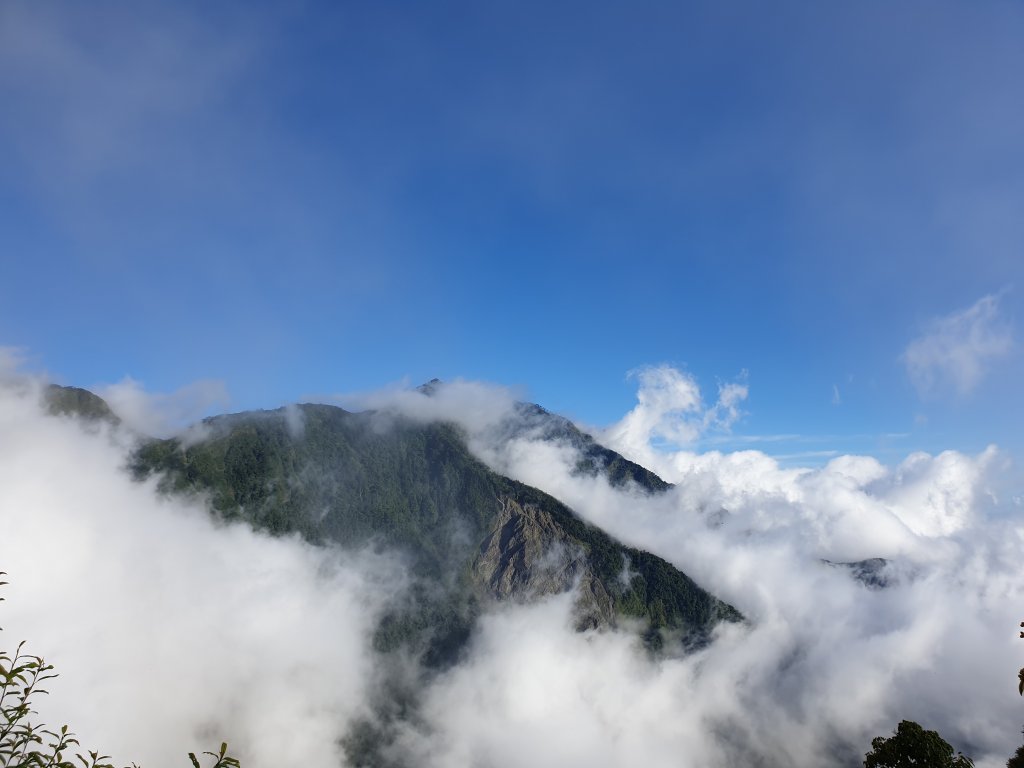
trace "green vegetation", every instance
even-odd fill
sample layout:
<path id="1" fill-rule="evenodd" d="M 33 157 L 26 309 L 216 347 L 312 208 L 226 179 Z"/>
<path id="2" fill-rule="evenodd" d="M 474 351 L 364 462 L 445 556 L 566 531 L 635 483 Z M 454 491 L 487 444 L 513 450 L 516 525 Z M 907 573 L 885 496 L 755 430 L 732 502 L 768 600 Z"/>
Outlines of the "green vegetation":
<path id="1" fill-rule="evenodd" d="M 1017 748 L 1013 756 L 1011 756 L 1007 762 L 1007 768 L 1024 768 L 1024 745 Z"/>
<path id="2" fill-rule="evenodd" d="M 210 756 L 215 760 L 209 768 L 240 768 L 239 760 L 227 755 L 227 743 L 222 743 L 218 752 L 205 751 L 201 754 Z M 201 762 L 194 753 L 189 752 L 188 756 L 194 768 L 202 768 Z"/>
<path id="3" fill-rule="evenodd" d="M 216 417 L 203 422 L 208 437 L 188 445 L 177 439 L 149 441 L 138 450 L 130 466 L 138 480 L 158 473 L 160 486 L 165 492 L 206 494 L 215 512 L 227 519 L 245 519 L 258 528 L 276 534 L 299 533 L 314 543 L 334 542 L 349 546 L 375 544 L 404 552 L 415 574 L 432 584 L 412 604 L 387 616 L 376 637 L 377 648 L 388 651 L 415 640 L 428 661 L 441 665 L 456 658 L 479 610 L 480 585 L 473 582 L 472 565 L 505 500 L 545 511 L 569 541 L 586 553 L 588 565 L 611 597 L 617 612 L 649 623 L 649 641 L 657 646 L 663 629 L 678 633 L 688 642 L 700 641 L 719 620 L 740 621 L 738 611 L 714 598 L 663 559 L 624 546 L 575 515 L 568 507 L 538 490 L 496 474 L 470 454 L 461 431 L 451 424 L 423 424 L 383 413 L 353 413 L 327 405 L 297 405 L 302 428 L 283 410 Z M 619 475 L 645 471 L 620 458 L 604 462 Z M 594 455 L 615 454 L 592 444 Z M 624 564 L 628 564 L 629 581 L 622 583 Z"/>
<path id="4" fill-rule="evenodd" d="M 872 751 L 865 755 L 864 768 L 945 768 L 972 768 L 974 764 L 972 760 L 958 752 L 954 757 L 954 749 L 934 731 L 926 731 L 916 722 L 903 720 L 890 738 L 878 737 L 872 740 Z"/>
<path id="5" fill-rule="evenodd" d="M 449 572 L 453 555 L 465 549 L 466 540 L 478 540 L 484 533 L 497 499 L 490 471 L 469 456 L 458 433 L 450 426 L 391 422 L 371 414 L 353 414 L 327 405 L 300 406 L 304 422 L 301 434 L 292 435 L 282 411 L 216 417 L 206 423 L 212 435 L 198 444 L 183 446 L 179 440 L 154 441 L 142 447 L 132 464 L 137 477 L 163 471 L 162 489 L 175 492 L 208 491 L 215 511 L 227 519 L 242 518 L 271 533 L 299 532 L 312 541 L 361 545 L 376 539 L 405 551 L 420 573 L 437 576 Z"/>

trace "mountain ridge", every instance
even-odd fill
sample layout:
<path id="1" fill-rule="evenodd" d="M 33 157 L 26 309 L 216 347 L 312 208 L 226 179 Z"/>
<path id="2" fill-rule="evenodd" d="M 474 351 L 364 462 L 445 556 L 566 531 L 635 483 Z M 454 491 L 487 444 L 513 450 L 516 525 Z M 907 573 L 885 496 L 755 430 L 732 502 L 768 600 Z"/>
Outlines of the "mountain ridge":
<path id="1" fill-rule="evenodd" d="M 667 636 L 678 636 L 687 644 L 704 642 L 718 621 L 740 621 L 740 613 L 699 587 L 686 574 L 655 555 L 626 546 L 583 520 L 556 498 L 491 470 L 470 453 L 464 431 L 449 422 L 417 422 L 397 414 L 374 411 L 351 412 L 333 405 L 301 404 L 268 411 L 252 411 L 208 417 L 186 440 L 142 438 L 128 465 L 137 481 L 155 476 L 161 493 L 203 494 L 213 513 L 225 519 L 239 519 L 275 535 L 297 533 L 313 543 L 387 547 L 406 554 L 414 576 L 445 586 L 440 597 L 423 598 L 424 611 L 392 616 L 379 633 L 378 644 L 384 650 L 410 643 L 438 664 L 455 652 L 489 602 L 528 600 L 576 589 L 576 623 L 579 628 L 614 626 L 624 619 L 646 625 L 645 642 L 657 649 Z M 546 439 L 561 439 L 581 448 L 581 471 L 592 473 L 613 471 L 619 483 L 636 482 L 653 493 L 669 484 L 598 444 L 569 421 L 526 403 L 517 410 L 528 415 L 524 429 L 547 425 Z M 97 403 L 85 397 L 93 412 Z"/>
<path id="2" fill-rule="evenodd" d="M 465 431 L 450 422 L 419 422 L 394 413 L 348 411 L 332 405 L 302 404 L 266 411 L 246 412 L 209 417 L 180 437 L 161 439 L 141 437 L 126 467 L 136 480 L 154 479 L 158 492 L 199 498 L 217 518 L 245 522 L 272 535 L 299 535 L 312 543 L 374 548 L 399 553 L 410 576 L 407 588 L 391 599 L 370 638 L 380 677 L 371 694 L 368 711 L 339 745 L 352 765 L 397 765 L 387 754 L 404 722 L 415 721 L 427 683 L 468 657 L 482 615 L 505 604 L 527 603 L 562 594 L 573 595 L 572 621 L 578 631 L 620 627 L 633 633 L 650 654 L 685 653 L 706 644 L 718 624 L 745 620 L 735 608 L 705 591 L 683 572 L 658 556 L 626 546 L 587 522 L 553 496 L 493 471 L 470 452 Z M 615 465 L 615 457 L 594 451 L 580 471 L 599 472 Z M 75 394 L 61 413 L 72 413 L 79 400 L 95 412 L 96 401 Z M 577 436 L 555 417 L 558 428 L 586 446 L 591 438 Z"/>

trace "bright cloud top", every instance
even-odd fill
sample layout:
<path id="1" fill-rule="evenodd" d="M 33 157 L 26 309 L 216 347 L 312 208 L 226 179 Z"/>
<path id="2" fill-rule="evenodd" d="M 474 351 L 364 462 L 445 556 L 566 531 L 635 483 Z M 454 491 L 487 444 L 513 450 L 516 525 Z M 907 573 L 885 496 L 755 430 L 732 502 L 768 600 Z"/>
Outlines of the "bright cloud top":
<path id="1" fill-rule="evenodd" d="M 967 395 L 977 387 L 994 361 L 1009 354 L 1014 346 L 1011 329 L 999 312 L 999 296 L 987 294 L 968 308 L 934 320 L 924 334 L 910 342 L 902 356 L 911 380 L 921 396 L 932 396 L 950 390 L 959 395 Z"/>
<path id="2" fill-rule="evenodd" d="M 624 454 L 642 462 L 652 454 L 655 443 L 676 447 L 691 444 L 710 429 L 728 430 L 741 416 L 740 406 L 748 395 L 748 386 L 741 380 L 720 385 L 717 400 L 710 406 L 706 405 L 697 382 L 693 376 L 667 365 L 639 369 L 631 374 L 639 383 L 637 405 L 619 422 L 603 432 L 602 437 Z"/>

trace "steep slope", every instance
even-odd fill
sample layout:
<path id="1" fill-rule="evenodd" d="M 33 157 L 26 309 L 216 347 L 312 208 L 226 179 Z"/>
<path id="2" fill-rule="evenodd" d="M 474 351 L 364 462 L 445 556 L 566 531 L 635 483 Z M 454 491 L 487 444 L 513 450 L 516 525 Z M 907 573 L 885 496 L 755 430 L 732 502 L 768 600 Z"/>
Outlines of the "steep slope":
<path id="1" fill-rule="evenodd" d="M 651 644 L 659 644 L 664 629 L 698 641 L 721 619 L 736 620 L 740 616 L 660 558 L 624 546 L 582 520 L 553 497 L 494 473 L 470 454 L 460 431 L 448 423 L 421 424 L 383 413 L 352 413 L 328 405 L 301 405 L 278 410 L 216 417 L 204 422 L 208 436 L 187 446 L 177 439 L 148 441 L 137 452 L 131 467 L 139 479 L 160 472 L 162 489 L 172 492 L 206 492 L 216 513 L 228 518 L 240 517 L 274 533 L 299 532 L 310 540 L 355 545 L 375 542 L 404 552 L 415 574 L 424 577 L 414 606 L 386 620 L 377 641 L 386 650 L 425 632 L 429 635 L 428 652 L 443 657 L 457 648 L 479 606 L 491 599 L 525 600 L 579 586 L 578 624 L 582 627 L 612 624 L 625 615 L 646 623 Z"/>
<path id="2" fill-rule="evenodd" d="M 593 476 L 600 474 L 605 476 L 613 487 L 621 487 L 631 483 L 650 493 L 663 492 L 672 486 L 649 470 L 627 459 L 616 452 L 601 445 L 567 418 L 550 412 L 538 405 L 530 403 L 518 403 L 512 416 L 499 427 L 500 435 L 506 439 L 523 437 L 567 445 L 577 450 L 579 458 L 575 469 L 578 473 Z"/>
<path id="3" fill-rule="evenodd" d="M 499 441 L 523 439 L 559 444 L 573 448 L 577 452 L 578 460 L 575 469 L 577 473 L 592 476 L 603 475 L 614 488 L 632 484 L 650 493 L 655 493 L 667 490 L 671 485 L 649 470 L 598 443 L 592 436 L 579 429 L 571 420 L 549 411 L 534 403 L 516 402 L 510 414 L 493 427 L 492 439 Z M 416 392 L 432 398 L 444 391 L 447 383 L 435 378 L 416 388 Z"/>

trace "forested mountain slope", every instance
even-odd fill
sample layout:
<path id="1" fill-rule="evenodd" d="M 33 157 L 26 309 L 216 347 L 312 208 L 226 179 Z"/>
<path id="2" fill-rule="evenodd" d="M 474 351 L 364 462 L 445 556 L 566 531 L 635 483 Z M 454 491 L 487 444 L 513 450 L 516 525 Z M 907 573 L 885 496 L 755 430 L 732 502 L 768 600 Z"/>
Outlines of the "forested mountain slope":
<path id="1" fill-rule="evenodd" d="M 583 520 L 552 496 L 496 473 L 472 455 L 459 428 L 447 423 L 423 423 L 385 412 L 353 413 L 331 405 L 307 404 L 279 409 L 218 416 L 206 420 L 185 439 L 142 439 L 129 464 L 137 480 L 155 476 L 163 493 L 202 494 L 218 517 L 243 520 L 273 534 L 298 533 L 311 542 L 376 547 L 400 552 L 414 577 L 413 596 L 384 620 L 375 638 L 381 651 L 412 644 L 430 664 L 442 664 L 459 652 L 479 612 L 494 600 L 528 600 L 577 588 L 576 618 L 579 628 L 605 626 L 636 619 L 650 645 L 658 648 L 666 637 L 699 644 L 719 620 L 739 621 L 740 615 L 660 557 L 625 546 Z M 613 483 L 635 482 L 654 493 L 668 486 L 655 475 L 600 446 L 567 420 L 530 405 L 522 405 L 519 429 L 542 429 L 544 439 L 568 441 L 580 450 L 580 472 L 606 472 Z M 51 387 L 46 396 L 53 410 L 93 418 L 114 416 L 101 399 L 83 390 Z"/>
<path id="2" fill-rule="evenodd" d="M 738 614 L 659 557 L 623 546 L 547 494 L 494 473 L 469 453 L 460 430 L 447 423 L 424 424 L 384 413 L 352 413 L 330 405 L 301 405 L 277 410 L 215 417 L 205 422 L 206 437 L 189 445 L 178 439 L 148 441 L 136 452 L 131 469 L 139 479 L 161 472 L 161 487 L 168 492 L 206 491 L 215 512 L 228 519 L 240 517 L 273 533 L 299 532 L 311 541 L 358 545 L 376 543 L 405 553 L 414 573 L 446 586 L 445 609 L 472 613 L 483 599 L 523 599 L 564 591 L 580 583 L 579 626 L 614 624 L 622 615 L 642 620 L 653 630 L 675 630 L 691 639 L 705 634 L 719 619 L 737 620 Z M 449 604 L 458 595 L 457 608 Z"/>

